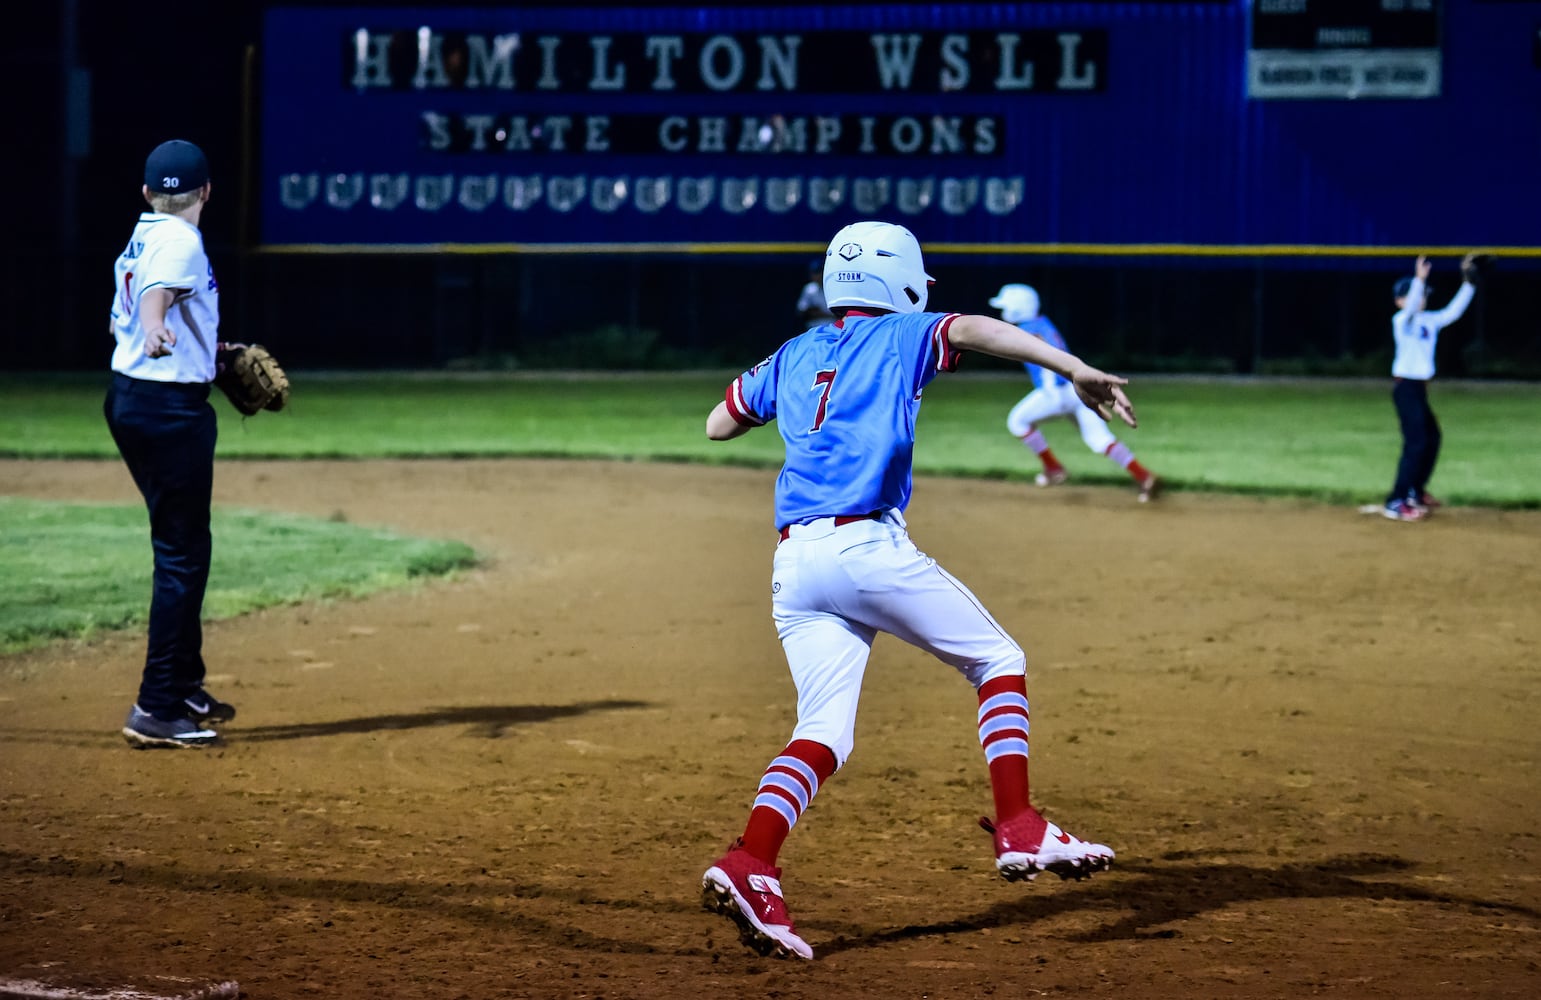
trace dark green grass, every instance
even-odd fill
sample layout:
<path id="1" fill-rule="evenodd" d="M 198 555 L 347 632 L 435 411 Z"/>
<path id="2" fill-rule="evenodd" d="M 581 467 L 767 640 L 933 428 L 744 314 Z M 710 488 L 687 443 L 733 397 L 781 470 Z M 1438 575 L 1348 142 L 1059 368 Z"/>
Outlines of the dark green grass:
<path id="1" fill-rule="evenodd" d="M 101 630 L 143 625 L 147 619 L 152 561 L 147 515 L 141 506 L 50 503 L 0 496 L 0 653 L 13 652 L 55 638 L 87 638 Z M 212 518 L 215 552 L 205 606 L 206 618 L 219 619 L 258 608 L 299 601 L 359 596 L 409 582 L 413 578 L 447 573 L 474 564 L 474 552 L 459 542 L 406 538 L 384 530 L 309 518 L 216 508 Z"/>
<path id="2" fill-rule="evenodd" d="M 542 373 L 478 376 L 388 374 L 330 375 L 297 373 L 290 409 L 243 420 L 220 399 L 222 458 L 367 458 L 433 456 L 516 456 L 638 458 L 772 466 L 780 462 L 781 444 L 773 426 L 723 444 L 704 439 L 704 419 L 734 372 L 631 376 Z M 1336 503 L 1377 500 L 1390 487 L 1400 443 L 1388 380 L 1218 380 L 1135 377 L 1131 385 L 1142 426 L 1118 431 L 1148 466 L 1177 488 L 1298 496 Z M 1432 489 L 1450 503 L 1514 507 L 1541 507 L 1541 461 L 1533 435 L 1541 414 L 1541 384 L 1435 383 L 1430 397 L 1445 430 L 1445 443 Z M 990 374 L 942 376 L 926 390 L 915 463 L 919 472 L 1028 480 L 1037 462 L 1004 429 L 1005 414 L 1029 387 L 1024 375 Z M 100 413 L 104 376 L 6 377 L 0 377 L 0 455 L 12 457 L 80 457 L 117 459 Z M 1125 475 L 1085 449 L 1069 420 L 1046 425 L 1045 432 L 1078 483 L 1127 484 Z"/>

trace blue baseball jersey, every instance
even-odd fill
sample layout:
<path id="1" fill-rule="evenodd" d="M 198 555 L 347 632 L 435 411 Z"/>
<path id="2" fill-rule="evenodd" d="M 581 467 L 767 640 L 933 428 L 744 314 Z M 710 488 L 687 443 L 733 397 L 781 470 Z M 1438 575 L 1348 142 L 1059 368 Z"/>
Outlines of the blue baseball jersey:
<path id="1" fill-rule="evenodd" d="M 870 315 L 853 311 L 841 322 L 824 324 L 786 342 L 775 353 L 734 380 L 724 394 L 730 415 L 743 426 L 759 426 L 775 419 L 785 446 L 785 460 L 774 491 L 776 528 L 828 516 L 855 515 L 906 507 L 911 494 L 914 438 L 922 390 L 939 372 L 956 370 L 959 354 L 950 347 L 946 333 L 958 314 L 922 313 Z"/>
<path id="2" fill-rule="evenodd" d="M 1033 319 L 1017 324 L 1023 330 L 1038 337 L 1050 345 L 1060 350 L 1067 350 L 1066 342 L 1052 322 L 1042 315 Z M 1025 363 L 1024 367 L 1036 389 L 1047 389 L 1070 385 L 1070 380 L 1053 371 L 1031 363 Z"/>

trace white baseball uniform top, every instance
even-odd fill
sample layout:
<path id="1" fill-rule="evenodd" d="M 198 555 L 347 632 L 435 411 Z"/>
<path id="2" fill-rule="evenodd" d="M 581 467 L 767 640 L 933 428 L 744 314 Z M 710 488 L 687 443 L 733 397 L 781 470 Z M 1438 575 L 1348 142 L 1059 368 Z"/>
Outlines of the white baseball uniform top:
<path id="1" fill-rule="evenodd" d="M 800 314 L 806 310 L 816 309 L 822 312 L 828 312 L 823 286 L 821 282 L 811 280 L 803 286 L 796 304 L 796 311 Z M 829 321 L 829 316 L 808 320 L 806 324 L 809 329 L 823 324 Z"/>
<path id="2" fill-rule="evenodd" d="M 209 383 L 215 377 L 218 336 L 218 286 L 198 228 L 178 216 L 149 212 L 143 213 L 127 246 L 115 263 L 116 288 L 111 314 L 116 345 L 111 362 L 112 370 L 137 379 L 162 382 Z M 140 299 L 147 290 L 159 287 L 175 290 L 177 297 L 166 313 L 165 326 L 177 336 L 171 355 L 152 359 L 145 355 L 145 333 L 140 314 Z"/>
<path id="3" fill-rule="evenodd" d="M 1445 309 L 1431 313 L 1423 311 L 1425 282 L 1415 276 L 1405 299 L 1406 306 L 1394 314 L 1392 322 L 1395 345 L 1395 355 L 1391 373 L 1394 377 L 1424 381 L 1431 379 L 1435 373 L 1435 355 L 1439 330 L 1461 318 L 1473 297 L 1476 289 L 1465 281 Z"/>

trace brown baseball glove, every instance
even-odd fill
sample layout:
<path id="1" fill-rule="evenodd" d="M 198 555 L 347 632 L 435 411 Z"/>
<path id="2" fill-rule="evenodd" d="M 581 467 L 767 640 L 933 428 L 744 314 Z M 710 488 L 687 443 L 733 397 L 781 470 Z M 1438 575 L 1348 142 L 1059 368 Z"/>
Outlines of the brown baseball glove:
<path id="1" fill-rule="evenodd" d="M 1473 252 L 1467 254 L 1463 259 L 1460 266 L 1463 281 L 1476 286 L 1481 284 L 1492 264 L 1492 256 L 1484 253 Z"/>
<path id="2" fill-rule="evenodd" d="M 217 370 L 214 385 L 223 391 L 238 411 L 247 416 L 253 415 L 261 410 L 278 411 L 283 409 L 288 400 L 290 385 L 287 375 L 272 354 L 260 344 L 221 343 L 216 356 Z"/>

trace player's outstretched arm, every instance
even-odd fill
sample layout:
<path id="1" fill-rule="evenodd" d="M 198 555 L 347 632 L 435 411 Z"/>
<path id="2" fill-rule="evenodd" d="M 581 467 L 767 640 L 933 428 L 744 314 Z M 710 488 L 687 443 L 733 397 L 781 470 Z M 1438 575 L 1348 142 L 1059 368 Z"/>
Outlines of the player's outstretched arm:
<path id="1" fill-rule="evenodd" d="M 1459 320 L 1474 298 L 1480 277 L 1479 267 L 1477 263 L 1478 255 L 1474 252 L 1466 255 L 1461 261 L 1460 268 L 1463 281 L 1456 293 L 1443 309 L 1432 313 L 1431 317 L 1440 329 Z"/>
<path id="2" fill-rule="evenodd" d="M 1409 317 L 1423 311 L 1427 292 L 1427 282 L 1432 270 L 1432 263 L 1426 255 L 1419 255 L 1414 262 L 1414 279 L 1402 301 L 1396 315 Z"/>
<path id="3" fill-rule="evenodd" d="M 176 334 L 165 326 L 165 316 L 175 301 L 176 293 L 165 287 L 157 287 L 144 292 L 140 300 L 140 316 L 145 335 L 144 354 L 151 359 L 170 355 L 176 343 Z"/>
<path id="4" fill-rule="evenodd" d="M 1071 380 L 1080 399 L 1107 420 L 1116 415 L 1130 427 L 1137 426 L 1133 405 L 1122 388 L 1128 379 L 1103 372 L 1088 365 L 1076 356 L 1055 347 L 1012 324 L 983 315 L 963 315 L 954 320 L 948 332 L 948 340 L 955 349 L 976 351 L 1004 359 L 1040 365 L 1056 372 Z"/>
<path id="5" fill-rule="evenodd" d="M 739 423 L 731 415 L 725 401 L 720 401 L 709 414 L 706 423 L 706 435 L 711 440 L 728 440 L 742 435 L 753 428 Z"/>

